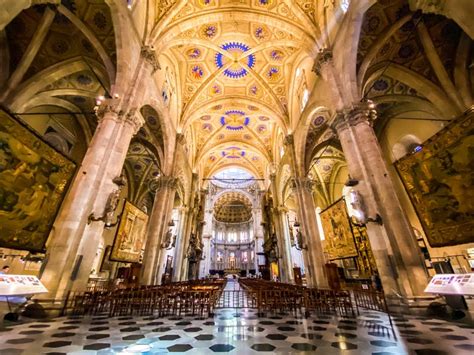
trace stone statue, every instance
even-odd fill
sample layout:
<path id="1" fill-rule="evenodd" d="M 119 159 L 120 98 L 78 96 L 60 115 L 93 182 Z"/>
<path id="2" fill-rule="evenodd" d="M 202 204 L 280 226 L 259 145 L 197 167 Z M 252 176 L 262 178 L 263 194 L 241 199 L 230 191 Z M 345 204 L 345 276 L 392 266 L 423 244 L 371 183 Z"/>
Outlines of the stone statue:
<path id="1" fill-rule="evenodd" d="M 104 211 L 104 221 L 106 226 L 112 225 L 113 221 L 113 217 L 116 209 L 118 205 L 121 191 L 120 189 L 116 189 L 109 195 Z"/>
<path id="2" fill-rule="evenodd" d="M 161 245 L 162 248 L 165 249 L 170 249 L 170 245 L 172 248 L 173 241 L 173 237 L 171 228 L 170 228 L 165 235 L 164 239 Z"/>
<path id="3" fill-rule="evenodd" d="M 304 247 L 303 242 L 303 236 L 301 232 L 301 231 L 298 230 L 297 234 L 296 235 L 296 240 L 297 246 L 301 249 L 305 248 Z"/>

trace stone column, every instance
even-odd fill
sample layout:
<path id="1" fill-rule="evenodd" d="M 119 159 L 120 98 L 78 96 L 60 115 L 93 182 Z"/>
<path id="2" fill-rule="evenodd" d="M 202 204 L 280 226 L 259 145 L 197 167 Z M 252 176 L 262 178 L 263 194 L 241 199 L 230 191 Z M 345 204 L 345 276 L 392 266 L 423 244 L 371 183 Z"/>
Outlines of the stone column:
<path id="1" fill-rule="evenodd" d="M 373 222 L 367 222 L 367 230 L 373 252 L 386 295 L 395 297 L 399 294 L 409 297 L 423 295 L 423 291 L 428 281 L 426 270 L 411 226 L 403 210 L 395 191 L 393 183 L 384 161 L 382 152 L 371 124 L 377 116 L 372 103 L 359 103 L 350 108 L 339 112 L 333 125 L 337 131 L 345 156 L 351 178 L 359 182 L 355 188 L 362 196 L 366 207 L 367 217 L 374 219 L 378 213 L 381 217 L 383 225 Z"/>
<path id="2" fill-rule="evenodd" d="M 152 285 L 160 283 L 161 277 L 162 265 L 167 261 L 161 259 L 166 259 L 166 250 L 161 248 L 161 244 L 165 241 L 163 239 L 168 231 L 168 224 L 172 212 L 176 188 L 177 179 L 169 176 L 159 176 L 151 187 L 156 189 L 153 207 L 149 220 L 147 232 L 147 237 L 141 275 L 141 283 L 145 285 Z"/>
<path id="3" fill-rule="evenodd" d="M 185 230 L 187 223 L 187 217 L 189 208 L 185 207 L 180 207 L 180 213 L 179 224 L 177 230 L 177 234 L 175 252 L 173 263 L 173 281 L 179 281 L 179 277 L 181 268 L 181 258 L 183 253 L 182 248 L 183 241 Z"/>
<path id="4" fill-rule="evenodd" d="M 272 213 L 274 224 L 275 230 L 277 237 L 279 253 L 279 264 L 280 280 L 283 282 L 288 282 L 290 281 L 288 273 L 289 269 L 288 263 L 289 259 L 288 253 L 289 253 L 285 246 L 285 234 L 282 223 L 281 219 L 281 215 L 278 207 L 278 199 L 276 183 L 276 174 L 270 174 L 271 186 L 272 193 L 274 206 L 276 206 L 272 209 Z"/>
<path id="5" fill-rule="evenodd" d="M 201 268 L 199 276 L 200 278 L 207 277 L 209 274 L 211 259 L 211 236 L 213 235 L 208 234 L 204 234 L 203 237 L 203 245 L 204 243 L 203 251 L 203 255 L 205 258 L 201 263 Z"/>
<path id="6" fill-rule="evenodd" d="M 282 237 L 282 248 L 284 249 L 284 253 L 282 253 L 282 256 L 285 260 L 285 264 L 284 262 L 286 268 L 287 278 L 285 282 L 294 283 L 294 277 L 292 267 L 293 263 L 291 253 L 291 248 L 288 222 L 286 213 L 289 211 L 285 207 L 281 206 L 278 209 L 278 221 L 281 227 Z"/>
<path id="7" fill-rule="evenodd" d="M 143 119 L 133 109 L 126 113 L 120 110 L 117 100 L 109 100 L 103 104 L 98 114 L 99 120 L 98 126 L 80 167 L 53 226 L 51 241 L 47 248 L 48 260 L 41 279 L 49 292 L 45 297 L 52 298 L 62 298 L 68 290 L 73 288 L 73 280 L 77 282 L 75 288 L 86 285 L 90 272 L 93 260 L 104 225 L 103 221 L 96 221 L 88 224 L 89 216 L 104 216 L 107 202 L 111 193 L 118 188 L 113 181 L 121 172 L 132 136 L 136 133 L 143 123 Z"/>
<path id="8" fill-rule="evenodd" d="M 325 263 L 325 259 L 323 249 L 316 218 L 316 211 L 313 196 L 313 182 L 307 178 L 297 178 L 294 182 L 294 187 L 299 205 L 298 208 L 299 215 L 301 219 L 301 227 L 304 239 L 307 249 L 303 251 L 303 256 L 307 255 L 305 259 L 306 267 L 306 273 L 310 272 L 314 276 L 307 281 L 314 283 L 310 286 L 321 288 L 326 288 L 328 285 L 324 267 Z"/>
<path id="9" fill-rule="evenodd" d="M 325 260 L 320 236 L 316 218 L 316 213 L 313 196 L 313 183 L 309 178 L 297 176 L 298 172 L 296 161 L 296 153 L 294 145 L 294 139 L 292 135 L 288 135 L 285 139 L 285 144 L 291 159 L 292 169 L 296 176 L 293 180 L 293 190 L 295 193 L 298 204 L 297 209 L 297 213 L 300 220 L 302 232 L 307 249 L 302 251 L 305 264 L 305 272 L 307 285 L 311 287 L 316 287 L 323 288 L 328 287 L 328 284 L 324 268 Z"/>
<path id="10" fill-rule="evenodd" d="M 197 214 L 196 201 L 195 194 L 197 190 L 198 178 L 198 174 L 192 173 L 191 191 L 189 201 L 189 209 L 185 219 L 186 223 L 184 227 L 183 234 L 177 252 L 177 259 L 176 261 L 179 266 L 180 272 L 178 275 L 180 281 L 183 281 L 187 279 L 188 271 L 188 260 L 186 256 L 187 250 L 189 243 L 190 238 L 192 231 L 196 229 L 193 228 L 195 220 Z"/>

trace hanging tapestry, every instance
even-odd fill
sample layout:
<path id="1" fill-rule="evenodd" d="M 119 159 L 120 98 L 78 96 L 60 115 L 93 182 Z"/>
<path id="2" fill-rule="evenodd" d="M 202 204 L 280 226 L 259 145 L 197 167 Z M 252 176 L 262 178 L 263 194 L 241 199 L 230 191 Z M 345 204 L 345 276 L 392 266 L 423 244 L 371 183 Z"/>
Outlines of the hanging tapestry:
<path id="1" fill-rule="evenodd" d="M 142 256 L 142 251 L 145 242 L 148 218 L 148 215 L 128 201 L 125 202 L 116 234 L 112 251 L 110 256 L 110 260 L 131 263 L 136 263 L 140 261 Z"/>
<path id="2" fill-rule="evenodd" d="M 357 256 L 358 255 L 346 207 L 345 200 L 341 199 L 320 213 L 325 239 L 323 243 L 325 252 L 328 254 L 331 260 Z"/>
<path id="3" fill-rule="evenodd" d="M 474 128 L 473 115 L 471 114 L 453 122 L 424 143 L 419 152 L 404 157 L 395 163 L 398 172 L 419 217 L 428 240 L 432 247 L 440 247 L 474 242 L 474 190 L 473 186 L 474 176 Z"/>
<path id="4" fill-rule="evenodd" d="M 46 242 L 62 200 L 75 171 L 75 164 L 44 142 L 35 134 L 15 119 L 5 112 L 0 110 L 0 247 L 42 252 Z"/>

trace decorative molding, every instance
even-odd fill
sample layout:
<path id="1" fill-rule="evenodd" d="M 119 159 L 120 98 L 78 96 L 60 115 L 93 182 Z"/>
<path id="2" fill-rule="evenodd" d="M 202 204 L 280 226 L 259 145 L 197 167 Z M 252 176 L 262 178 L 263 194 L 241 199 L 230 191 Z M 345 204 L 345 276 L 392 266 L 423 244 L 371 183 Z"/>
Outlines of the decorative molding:
<path id="1" fill-rule="evenodd" d="M 432 13 L 436 14 L 445 15 L 445 11 L 446 0 L 409 0 L 409 5 L 411 10 L 413 11 L 420 10 L 425 13 Z"/>
<path id="2" fill-rule="evenodd" d="M 289 145 L 293 145 L 294 143 L 294 138 L 293 134 L 289 134 L 285 136 L 284 140 L 284 144 L 288 146 Z"/>
<path id="3" fill-rule="evenodd" d="M 150 64 L 151 65 L 153 69 L 152 73 L 153 73 L 158 70 L 161 70 L 161 67 L 159 63 L 158 58 L 154 49 L 152 46 L 143 46 L 141 50 L 141 57 L 145 59 L 146 63 Z"/>
<path id="4" fill-rule="evenodd" d="M 136 134 L 139 130 L 145 123 L 145 121 L 143 117 L 139 114 L 137 109 L 133 108 L 128 111 L 126 115 L 124 115 L 124 121 L 127 123 L 131 124 L 134 129 L 134 134 Z"/>
<path id="5" fill-rule="evenodd" d="M 319 52 L 315 60 L 312 70 L 314 72 L 319 76 L 321 76 L 323 66 L 327 65 L 332 62 L 333 56 L 332 50 L 331 50 L 327 48 L 322 48 Z"/>
<path id="6" fill-rule="evenodd" d="M 344 130 L 362 123 L 368 124 L 372 126 L 377 117 L 377 113 L 375 109 L 375 105 L 370 101 L 358 103 L 351 108 L 342 110 L 337 112 L 336 117 L 332 126 L 337 132 Z"/>
<path id="7" fill-rule="evenodd" d="M 166 189 L 176 189 L 178 184 L 178 178 L 170 176 L 165 176 L 163 175 L 149 181 L 149 185 L 148 187 L 150 191 L 155 192 Z"/>

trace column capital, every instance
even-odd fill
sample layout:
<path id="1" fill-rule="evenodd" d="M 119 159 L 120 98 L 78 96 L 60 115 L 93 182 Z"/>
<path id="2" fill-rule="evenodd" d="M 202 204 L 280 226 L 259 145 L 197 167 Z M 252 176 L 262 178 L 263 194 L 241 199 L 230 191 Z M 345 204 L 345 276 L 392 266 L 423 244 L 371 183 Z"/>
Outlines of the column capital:
<path id="1" fill-rule="evenodd" d="M 141 114 L 140 114 L 136 108 L 131 108 L 124 116 L 124 121 L 132 126 L 134 130 L 134 134 L 136 134 L 139 130 L 145 123 L 145 121 Z"/>
<path id="2" fill-rule="evenodd" d="M 156 71 L 161 69 L 156 53 L 153 47 L 154 46 L 143 46 L 141 49 L 141 57 L 144 58 L 145 62 L 152 66 L 153 70 L 152 73 Z"/>
<path id="3" fill-rule="evenodd" d="M 121 109 L 119 101 L 115 99 L 106 99 L 99 105 L 101 106 L 96 107 L 96 115 L 99 123 L 107 116 L 113 118 L 117 120 L 125 114 L 125 112 Z"/>
<path id="4" fill-rule="evenodd" d="M 166 189 L 176 189 L 177 187 L 178 178 L 171 176 L 165 176 L 163 175 L 149 181 L 149 187 L 150 191 L 155 192 Z"/>
<path id="5" fill-rule="evenodd" d="M 176 133 L 176 141 L 181 144 L 184 144 L 185 142 L 185 137 L 183 133 Z"/>
<path id="6" fill-rule="evenodd" d="M 411 10 L 413 11 L 420 10 L 425 13 L 431 13 L 444 15 L 444 9 L 446 4 L 446 0 L 409 0 L 408 2 Z"/>
<path id="7" fill-rule="evenodd" d="M 316 73 L 319 76 L 323 75 L 322 74 L 323 67 L 331 63 L 333 58 L 333 53 L 331 52 L 333 51 L 328 48 L 322 48 L 317 55 L 313 66 L 312 71 Z"/>
<path id="8" fill-rule="evenodd" d="M 375 109 L 375 105 L 371 101 L 367 101 L 358 103 L 349 108 L 344 109 L 337 112 L 336 117 L 333 123 L 332 127 L 338 132 L 363 123 L 371 126 L 377 117 L 377 113 Z"/>
<path id="9" fill-rule="evenodd" d="M 284 140 L 284 144 L 288 146 L 289 145 L 293 145 L 294 143 L 294 138 L 293 134 L 289 134 L 285 136 Z"/>
<path id="10" fill-rule="evenodd" d="M 293 177 L 291 180 L 291 188 L 295 190 L 301 189 L 302 190 L 306 190 L 310 192 L 312 192 L 315 184 L 314 181 L 307 177 Z"/>

